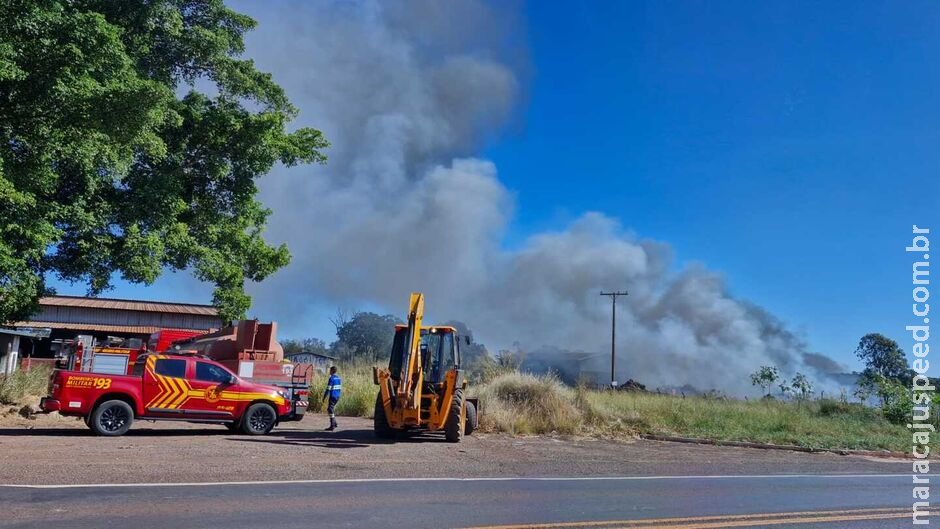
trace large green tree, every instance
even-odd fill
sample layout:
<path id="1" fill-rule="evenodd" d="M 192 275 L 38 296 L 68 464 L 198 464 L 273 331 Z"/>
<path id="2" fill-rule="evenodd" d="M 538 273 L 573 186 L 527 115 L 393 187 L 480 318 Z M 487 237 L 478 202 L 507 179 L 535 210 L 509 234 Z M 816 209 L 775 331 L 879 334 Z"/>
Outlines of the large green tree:
<path id="1" fill-rule="evenodd" d="M 403 323 L 400 319 L 392 315 L 381 315 L 370 312 L 357 312 L 349 320 L 340 322 L 337 326 L 337 341 L 331 345 L 331 352 L 339 358 L 346 360 L 362 359 L 368 361 L 387 361 L 394 337 L 396 324 Z"/>
<path id="2" fill-rule="evenodd" d="M 879 333 L 869 333 L 861 338 L 855 352 L 857 356 L 865 365 L 865 372 L 898 382 L 902 381 L 909 373 L 905 354 L 897 342 Z"/>
<path id="3" fill-rule="evenodd" d="M 107 290 L 116 275 L 133 282 L 152 283 L 165 269 L 190 269 L 197 278 L 216 284 L 213 300 L 225 320 L 241 317 L 251 303 L 243 288 L 245 280 L 258 281 L 289 262 L 288 248 L 268 246 L 261 236 L 269 212 L 256 199 L 256 179 L 279 161 L 287 165 L 323 161 L 326 141 L 320 132 L 306 127 L 287 133 L 287 126 L 297 112 L 269 74 L 258 71 L 251 61 L 240 58 L 244 50 L 243 36 L 256 22 L 225 7 L 221 0 L 6 0 L 0 4 L 0 174 L 0 323 L 31 314 L 49 276 L 87 284 L 92 296 Z"/>
<path id="4" fill-rule="evenodd" d="M 869 395 L 876 394 L 880 398 L 883 409 L 888 410 L 898 393 L 897 386 L 901 386 L 904 379 L 910 377 L 905 354 L 897 342 L 879 333 L 869 333 L 862 337 L 855 351 L 858 358 L 864 362 L 865 368 L 860 375 L 858 383 L 861 392 Z"/>

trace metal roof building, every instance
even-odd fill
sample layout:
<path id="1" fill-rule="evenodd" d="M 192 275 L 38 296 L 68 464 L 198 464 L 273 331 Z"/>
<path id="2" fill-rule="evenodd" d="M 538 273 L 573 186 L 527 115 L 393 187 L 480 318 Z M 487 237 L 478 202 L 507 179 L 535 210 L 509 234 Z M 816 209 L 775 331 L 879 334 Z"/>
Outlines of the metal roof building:
<path id="1" fill-rule="evenodd" d="M 140 334 L 148 335 L 156 330 L 170 328 L 174 329 L 211 331 L 219 329 L 222 325 L 215 307 L 205 305 L 65 296 L 49 296 L 40 299 L 40 311 L 33 315 L 30 320 L 15 323 L 13 327 L 32 327 L 56 329 L 65 329 L 90 333 L 117 333 L 121 335 Z"/>
<path id="2" fill-rule="evenodd" d="M 223 327 L 216 308 L 206 305 L 103 298 L 93 298 L 70 296 L 49 296 L 39 299 L 40 308 L 29 320 L 17 322 L 4 329 L 0 328 L 0 373 L 5 365 L 10 370 L 17 357 L 49 357 L 54 355 L 57 343 L 67 340 L 72 340 L 79 335 L 90 335 L 98 339 L 113 337 L 147 339 L 151 333 L 161 329 L 172 329 L 211 332 Z"/>

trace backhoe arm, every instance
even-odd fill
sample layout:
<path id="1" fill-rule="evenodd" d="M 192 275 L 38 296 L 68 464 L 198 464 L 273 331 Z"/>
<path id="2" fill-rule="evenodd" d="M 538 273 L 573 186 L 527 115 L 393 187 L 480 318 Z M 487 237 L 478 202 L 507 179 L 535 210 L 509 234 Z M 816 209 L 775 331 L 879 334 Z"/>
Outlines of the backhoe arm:
<path id="1" fill-rule="evenodd" d="M 403 356 L 401 364 L 401 371 L 396 394 L 396 400 L 399 408 L 417 408 L 419 404 L 418 399 L 414 398 L 416 387 L 421 384 L 422 370 L 420 349 L 421 335 L 421 328 L 424 306 L 424 296 L 420 293 L 412 293 L 409 301 L 408 326 L 406 344 L 402 352 Z"/>

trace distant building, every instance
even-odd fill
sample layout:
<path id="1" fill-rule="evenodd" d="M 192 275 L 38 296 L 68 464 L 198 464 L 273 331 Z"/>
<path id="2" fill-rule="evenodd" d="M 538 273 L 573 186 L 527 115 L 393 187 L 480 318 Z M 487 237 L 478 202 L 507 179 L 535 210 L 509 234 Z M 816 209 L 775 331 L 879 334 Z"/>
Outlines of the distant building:
<path id="1" fill-rule="evenodd" d="M 150 334 L 161 329 L 172 329 L 211 332 L 223 327 L 216 308 L 206 305 L 116 299 L 67 296 L 50 296 L 39 299 L 40 308 L 29 320 L 17 322 L 0 330 L 0 372 L 14 370 L 17 360 L 25 357 L 40 358 L 52 358 L 63 344 L 81 335 L 94 337 L 99 343 L 107 342 L 110 337 L 146 341 Z"/>
<path id="2" fill-rule="evenodd" d="M 326 372 L 330 366 L 334 364 L 336 359 L 330 356 L 322 354 L 309 352 L 299 352 L 285 355 L 285 359 L 293 363 L 302 364 L 312 364 L 316 370 L 322 373 Z"/>

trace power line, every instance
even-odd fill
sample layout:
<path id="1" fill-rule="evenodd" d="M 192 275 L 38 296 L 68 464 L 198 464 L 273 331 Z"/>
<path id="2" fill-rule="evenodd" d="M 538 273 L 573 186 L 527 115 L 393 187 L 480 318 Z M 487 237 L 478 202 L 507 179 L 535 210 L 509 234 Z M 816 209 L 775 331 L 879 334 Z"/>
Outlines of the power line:
<path id="1" fill-rule="evenodd" d="M 605 292 L 601 291 L 600 296 L 610 296 L 612 303 L 612 324 L 611 347 L 611 387 L 616 387 L 617 383 L 615 375 L 615 343 L 616 331 L 616 301 L 618 296 L 627 296 L 629 292 L 625 291 Z"/>

